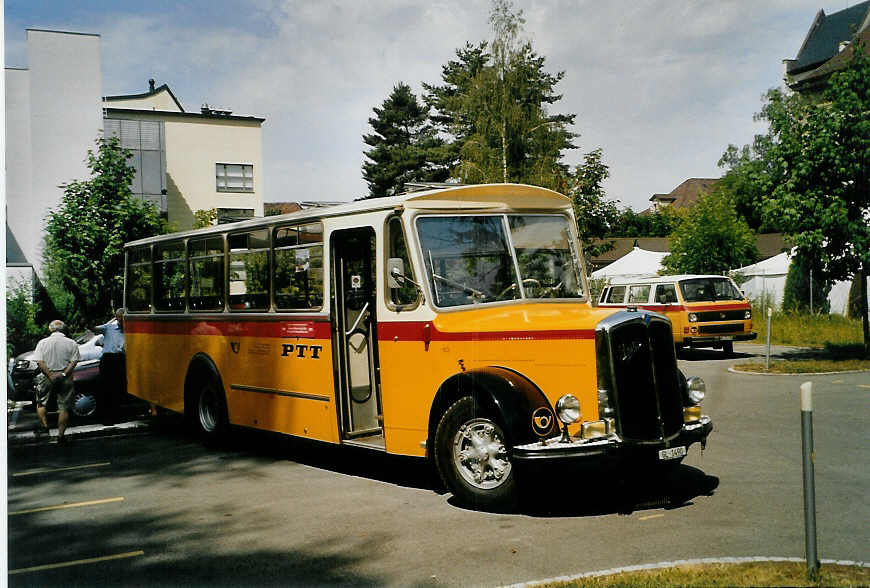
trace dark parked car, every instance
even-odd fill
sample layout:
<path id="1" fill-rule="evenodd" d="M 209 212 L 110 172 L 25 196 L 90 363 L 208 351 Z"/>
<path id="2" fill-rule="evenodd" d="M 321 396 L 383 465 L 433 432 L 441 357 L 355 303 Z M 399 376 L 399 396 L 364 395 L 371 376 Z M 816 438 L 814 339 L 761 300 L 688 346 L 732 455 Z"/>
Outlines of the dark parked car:
<path id="1" fill-rule="evenodd" d="M 73 372 L 75 386 L 74 401 L 71 413 L 81 417 L 91 416 L 96 412 L 97 404 L 96 387 L 99 383 L 99 364 L 103 349 L 103 335 L 96 335 L 92 332 L 87 331 L 74 339 L 79 345 L 80 359 Z M 33 400 L 35 396 L 34 379 L 39 371 L 37 364 L 32 358 L 35 350 L 31 350 L 17 356 L 11 363 L 10 372 L 11 383 L 14 388 L 9 390 L 9 398 L 13 400 Z M 54 405 L 49 407 L 50 411 L 55 409 Z"/>

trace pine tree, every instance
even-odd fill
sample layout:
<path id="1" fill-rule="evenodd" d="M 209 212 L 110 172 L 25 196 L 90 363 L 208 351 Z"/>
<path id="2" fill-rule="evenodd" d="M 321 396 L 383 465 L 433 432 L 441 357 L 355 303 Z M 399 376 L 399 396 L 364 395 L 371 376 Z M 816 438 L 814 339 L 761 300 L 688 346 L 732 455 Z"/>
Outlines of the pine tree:
<path id="1" fill-rule="evenodd" d="M 443 166 L 433 163 L 442 142 L 436 137 L 434 128 L 428 123 L 428 108 L 420 103 L 408 85 L 399 82 L 380 108 L 373 108 L 375 115 L 368 121 L 374 132 L 363 136 L 364 142 L 372 148 L 364 153 L 368 160 L 363 165 L 363 176 L 369 187 L 369 197 L 380 197 L 398 194 L 404 191 L 404 183 L 412 181 L 440 181 L 447 178 L 447 171 Z"/>

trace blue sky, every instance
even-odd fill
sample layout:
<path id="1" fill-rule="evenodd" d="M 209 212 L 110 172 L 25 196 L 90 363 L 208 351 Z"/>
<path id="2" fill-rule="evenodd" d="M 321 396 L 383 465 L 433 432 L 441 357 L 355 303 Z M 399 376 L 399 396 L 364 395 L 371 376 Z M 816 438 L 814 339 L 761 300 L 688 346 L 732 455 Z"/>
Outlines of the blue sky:
<path id="1" fill-rule="evenodd" d="M 420 94 L 423 82 L 438 83 L 441 66 L 454 56 L 455 48 L 488 38 L 489 0 L 346 0 L 174 1 L 6 1 L 5 5 L 5 65 L 26 68 L 25 28 L 38 28 L 101 34 L 104 95 L 146 92 L 149 77 L 168 84 L 187 110 L 197 110 L 202 103 L 231 109 L 237 114 L 262 116 L 266 201 L 349 200 L 367 193 L 360 169 L 364 159 L 362 135 L 370 131 L 367 120 L 400 80 Z M 784 58 L 794 58 L 818 9 L 836 13 L 855 2 L 794 0 L 684 2 L 673 0 L 598 1 L 586 0 L 514 0 L 526 17 L 525 35 L 545 58 L 547 71 L 566 71 L 558 89 L 564 97 L 552 110 L 576 114 L 577 150 L 567 154 L 566 161 L 574 166 L 585 152 L 601 147 L 612 175 L 605 186 L 609 196 L 642 211 L 652 193 L 668 192 L 688 177 L 719 177 L 717 161 L 729 143 L 746 144 L 760 128 L 752 120 L 765 90 L 781 84 Z"/>

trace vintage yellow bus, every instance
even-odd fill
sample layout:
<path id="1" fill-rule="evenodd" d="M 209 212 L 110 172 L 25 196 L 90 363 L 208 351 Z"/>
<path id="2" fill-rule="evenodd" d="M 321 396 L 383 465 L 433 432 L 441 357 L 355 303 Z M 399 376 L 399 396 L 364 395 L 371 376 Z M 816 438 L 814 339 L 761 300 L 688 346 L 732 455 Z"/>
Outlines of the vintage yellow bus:
<path id="1" fill-rule="evenodd" d="M 720 348 L 728 355 L 733 355 L 733 342 L 756 339 L 757 335 L 752 329 L 751 305 L 730 278 L 716 275 L 673 275 L 631 279 L 613 279 L 600 293 L 598 305 L 605 308 L 619 308 L 636 307 L 663 314 L 671 321 L 675 346 L 678 350 L 684 347 L 707 347 Z"/>
<path id="2" fill-rule="evenodd" d="M 128 386 L 133 395 L 185 415 L 206 441 L 218 439 L 233 425 L 432 460 L 447 488 L 464 503 L 487 509 L 507 508 L 515 502 L 517 481 L 533 466 L 591 467 L 630 458 L 651 464 L 677 464 L 693 442 L 705 443 L 713 423 L 699 409 L 705 386 L 699 378 L 686 379 L 678 372 L 669 320 L 652 312 L 591 308 L 570 200 L 556 192 L 524 185 L 503 184 L 443 187 L 150 238 L 126 244 L 125 290 Z"/>

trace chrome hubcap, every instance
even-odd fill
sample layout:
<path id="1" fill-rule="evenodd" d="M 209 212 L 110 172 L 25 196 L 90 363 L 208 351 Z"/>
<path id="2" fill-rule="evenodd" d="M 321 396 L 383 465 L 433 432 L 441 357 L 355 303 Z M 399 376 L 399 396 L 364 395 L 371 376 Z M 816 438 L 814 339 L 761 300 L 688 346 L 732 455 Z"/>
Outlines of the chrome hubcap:
<path id="1" fill-rule="evenodd" d="M 95 412 L 96 406 L 96 401 L 95 397 L 89 394 L 79 393 L 75 394 L 72 410 L 78 416 L 89 416 Z"/>
<path id="2" fill-rule="evenodd" d="M 459 474 L 472 486 L 486 490 L 495 488 L 502 484 L 509 476 L 511 469 L 503 439 L 504 435 L 497 425 L 488 419 L 474 419 L 465 423 L 456 433 L 453 444 L 453 460 Z"/>

